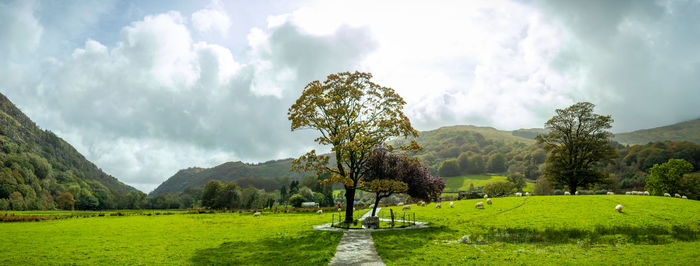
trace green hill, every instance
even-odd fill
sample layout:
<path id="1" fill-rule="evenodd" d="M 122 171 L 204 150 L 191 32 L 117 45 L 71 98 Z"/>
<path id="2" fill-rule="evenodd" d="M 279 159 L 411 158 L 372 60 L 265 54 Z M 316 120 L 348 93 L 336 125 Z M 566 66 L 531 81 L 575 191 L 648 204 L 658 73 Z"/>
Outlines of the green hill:
<path id="1" fill-rule="evenodd" d="M 81 209 L 110 209 L 117 208 L 121 196 L 135 189 L 107 174 L 86 159 L 69 144 L 49 131 L 40 129 L 8 99 L 0 93 L 0 209 L 53 209 L 56 205 L 55 198 L 66 192 L 70 192 L 75 200 L 75 207 Z"/>
<path id="2" fill-rule="evenodd" d="M 650 129 L 639 130 L 631 132 L 618 134 L 617 133 L 613 139 L 623 144 L 633 145 L 636 144 L 645 144 L 650 142 L 663 141 L 689 141 L 700 145 L 700 119 L 696 119 L 689 121 L 683 122 L 667 126 L 658 127 Z"/>
<path id="3" fill-rule="evenodd" d="M 290 179 L 300 179 L 301 175 L 295 172 L 290 171 L 291 163 L 292 159 L 285 159 L 256 164 L 248 164 L 241 162 L 228 162 L 212 168 L 190 168 L 181 170 L 161 184 L 153 191 L 148 195 L 155 196 L 167 193 L 178 193 L 183 191 L 189 187 L 203 187 L 209 181 L 214 179 L 226 182 L 231 181 L 236 181 L 242 188 L 252 184 L 257 188 L 269 191 L 280 188 L 283 184 L 288 185 Z"/>

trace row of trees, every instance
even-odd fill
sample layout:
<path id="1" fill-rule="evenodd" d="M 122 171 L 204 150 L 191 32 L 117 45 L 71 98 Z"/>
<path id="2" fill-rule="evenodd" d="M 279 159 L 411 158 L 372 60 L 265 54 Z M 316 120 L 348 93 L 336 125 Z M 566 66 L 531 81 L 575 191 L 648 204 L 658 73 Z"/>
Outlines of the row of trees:
<path id="1" fill-rule="evenodd" d="M 488 172 L 495 173 L 505 172 L 507 169 L 505 156 L 501 153 L 495 153 L 485 159 L 483 155 L 469 151 L 461 153 L 456 159 L 449 159 L 442 162 L 438 169 L 438 173 L 442 176 L 448 176 L 446 177 L 473 174 L 480 174 Z"/>

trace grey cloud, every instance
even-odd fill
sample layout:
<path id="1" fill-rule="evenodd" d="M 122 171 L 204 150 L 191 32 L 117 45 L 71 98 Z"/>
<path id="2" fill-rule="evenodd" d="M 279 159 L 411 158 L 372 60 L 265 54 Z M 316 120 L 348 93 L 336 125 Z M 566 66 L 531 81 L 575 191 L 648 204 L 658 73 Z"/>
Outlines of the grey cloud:
<path id="1" fill-rule="evenodd" d="M 569 29 L 573 40 L 552 64 L 580 80 L 578 94 L 572 97 L 597 103 L 599 113 L 611 114 L 615 120 L 615 131 L 620 132 L 653 127 L 692 119 L 700 117 L 697 101 L 700 97 L 700 51 L 696 48 L 700 40 L 700 1 L 543 1 L 536 3 L 549 15 Z"/>

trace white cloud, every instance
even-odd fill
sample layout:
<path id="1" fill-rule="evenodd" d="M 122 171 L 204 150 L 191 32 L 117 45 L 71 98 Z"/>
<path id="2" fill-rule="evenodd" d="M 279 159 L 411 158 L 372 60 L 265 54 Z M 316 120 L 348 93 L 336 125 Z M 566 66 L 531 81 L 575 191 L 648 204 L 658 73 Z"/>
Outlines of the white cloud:
<path id="1" fill-rule="evenodd" d="M 217 33 L 223 36 L 226 36 L 228 31 L 231 26 L 231 22 L 229 17 L 223 9 L 221 1 L 214 1 L 207 8 L 199 10 L 191 15 L 191 20 L 194 28 L 203 33 L 210 33 L 212 32 Z"/>
<path id="2" fill-rule="evenodd" d="M 9 51 L 9 56 L 14 57 L 29 52 L 34 51 L 39 45 L 43 31 L 43 28 L 38 21 L 34 14 L 37 4 L 33 1 L 12 1 L 0 3 L 0 30 L 0 50 Z"/>

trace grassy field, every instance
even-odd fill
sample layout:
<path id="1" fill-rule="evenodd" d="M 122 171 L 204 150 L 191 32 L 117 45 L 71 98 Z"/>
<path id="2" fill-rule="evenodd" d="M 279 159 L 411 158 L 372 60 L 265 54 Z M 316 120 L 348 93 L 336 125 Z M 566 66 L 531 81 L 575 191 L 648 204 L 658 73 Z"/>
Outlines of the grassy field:
<path id="1" fill-rule="evenodd" d="M 332 214 L 298 213 L 279 214 L 265 213 L 259 217 L 253 217 L 251 213 L 217 213 L 213 214 L 189 214 L 146 216 L 111 216 L 53 220 L 49 221 L 5 223 L 0 224 L 0 235 L 6 236 L 6 241 L 0 242 L 0 265 L 71 264 L 108 264 L 112 265 L 137 264 L 256 264 L 270 265 L 289 264 L 324 265 L 329 262 L 341 237 L 341 232 L 316 231 L 311 226 L 330 222 Z"/>
<path id="2" fill-rule="evenodd" d="M 497 175 L 464 175 L 466 176 L 448 177 L 443 177 L 446 183 L 445 191 L 461 191 L 459 190 L 468 191 L 470 184 L 474 184 L 474 187 L 483 186 L 488 183 L 496 181 L 506 181 L 506 177 Z M 522 191 L 532 191 L 534 188 L 534 183 L 530 183 L 528 182 L 526 187 Z"/>
<path id="3" fill-rule="evenodd" d="M 700 265 L 700 202 L 696 201 L 660 197 L 613 195 L 592 195 L 588 196 L 552 196 L 495 198 L 492 205 L 488 205 L 483 209 L 475 209 L 475 203 L 482 200 L 455 201 L 455 208 L 449 208 L 447 203 L 442 209 L 435 209 L 433 204 L 423 207 L 412 206 L 418 220 L 430 222 L 430 227 L 425 229 L 373 232 L 376 249 L 386 264 L 393 265 L 418 265 L 427 263 L 440 265 L 477 264 L 632 264 L 655 264 Z M 625 206 L 622 213 L 617 213 L 613 208 L 618 204 Z"/>

